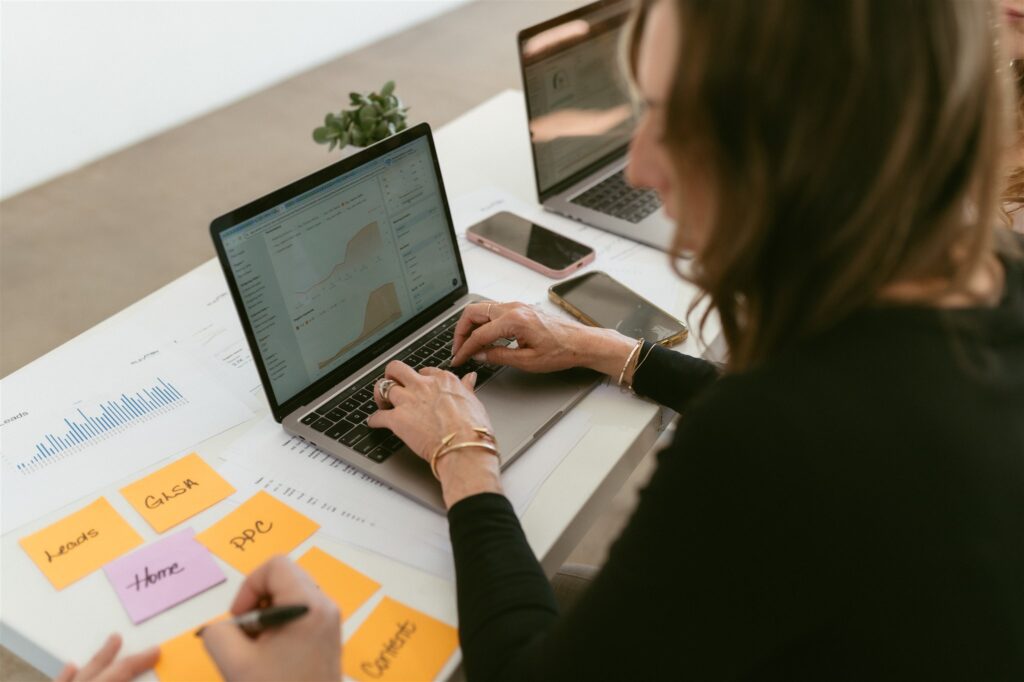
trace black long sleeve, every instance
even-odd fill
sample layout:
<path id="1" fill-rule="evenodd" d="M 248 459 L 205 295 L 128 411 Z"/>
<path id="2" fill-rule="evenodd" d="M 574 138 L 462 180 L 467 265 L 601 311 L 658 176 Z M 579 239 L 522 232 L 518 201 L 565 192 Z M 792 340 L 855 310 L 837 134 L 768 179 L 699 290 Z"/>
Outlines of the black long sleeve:
<path id="1" fill-rule="evenodd" d="M 642 363 L 638 366 L 633 379 L 633 388 L 638 394 L 649 398 L 681 414 L 690 402 L 719 377 L 718 368 L 710 362 L 681 353 L 675 352 L 662 346 L 646 342 L 640 352 Z"/>
<path id="2" fill-rule="evenodd" d="M 655 350 L 636 382 L 638 391 L 669 402 L 668 387 L 677 386 L 687 408 L 671 447 L 659 454 L 658 468 L 597 579 L 570 614 L 558 615 L 545 577 L 527 545 L 510 505 L 499 495 L 479 495 L 461 501 L 448 512 L 458 580 L 460 635 L 469 680 L 580 679 L 1024 679 L 1024 278 L 1018 263 L 1007 271 L 1007 295 L 999 307 L 943 313 L 918 307 L 870 310 L 755 371 L 702 383 L 693 364 L 674 374 L 670 351 Z"/>

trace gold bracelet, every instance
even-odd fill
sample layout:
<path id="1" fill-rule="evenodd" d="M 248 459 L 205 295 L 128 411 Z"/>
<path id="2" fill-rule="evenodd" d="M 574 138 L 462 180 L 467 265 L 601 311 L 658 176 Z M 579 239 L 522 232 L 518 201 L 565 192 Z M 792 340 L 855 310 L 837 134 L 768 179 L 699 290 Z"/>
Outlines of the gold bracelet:
<path id="1" fill-rule="evenodd" d="M 657 344 L 653 342 L 647 352 L 642 359 L 639 359 L 639 355 L 637 356 L 639 360 L 634 368 L 632 380 L 629 385 L 629 389 L 635 393 L 633 386 L 633 381 L 635 381 L 636 373 L 644 363 L 649 358 Z"/>
<path id="2" fill-rule="evenodd" d="M 437 469 L 437 463 L 451 452 L 472 447 L 483 449 L 500 458 L 499 451 L 495 445 L 482 441 L 464 441 L 446 446 L 431 460 L 431 470 L 436 479 L 441 481 Z"/>
<path id="3" fill-rule="evenodd" d="M 460 431 L 453 431 L 443 438 L 432 454 L 429 460 L 431 470 L 435 477 L 439 480 L 436 468 L 436 463 L 439 458 L 443 456 L 442 450 L 447 447 Z M 478 436 L 488 439 L 493 443 L 492 447 L 495 454 L 497 454 L 497 450 L 496 446 L 497 442 L 496 438 L 492 432 L 485 427 L 480 426 L 470 427 Z M 484 445 L 481 441 L 475 441 Z"/>
<path id="4" fill-rule="evenodd" d="M 626 372 L 631 362 L 641 349 L 644 342 L 644 340 L 641 336 L 636 345 L 631 350 L 625 361 L 619 376 L 617 383 L 618 387 L 622 387 Z"/>

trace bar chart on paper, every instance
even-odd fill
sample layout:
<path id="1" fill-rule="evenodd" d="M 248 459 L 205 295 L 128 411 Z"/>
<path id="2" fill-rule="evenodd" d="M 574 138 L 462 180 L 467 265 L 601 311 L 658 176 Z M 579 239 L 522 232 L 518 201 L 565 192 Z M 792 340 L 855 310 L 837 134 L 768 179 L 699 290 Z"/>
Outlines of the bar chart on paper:
<path id="1" fill-rule="evenodd" d="M 29 474 L 52 463 L 57 462 L 95 444 L 169 412 L 189 402 L 174 385 L 158 377 L 154 384 L 131 395 L 122 392 L 116 399 L 76 408 L 73 414 L 63 420 L 66 430 L 46 434 L 36 445 L 35 451 L 27 461 L 14 463 L 16 468 L 21 474 Z"/>
<path id="2" fill-rule="evenodd" d="M 10 529 L 73 502 L 191 448 L 206 439 L 251 418 L 251 411 L 222 387 L 216 379 L 179 350 L 129 322 L 110 334 L 121 342 L 114 349 L 98 336 L 81 339 L 50 354 L 46 374 L 34 371 L 32 364 L 2 380 L 3 413 L 0 417 L 0 463 L 2 467 L 0 505 L 2 528 Z"/>

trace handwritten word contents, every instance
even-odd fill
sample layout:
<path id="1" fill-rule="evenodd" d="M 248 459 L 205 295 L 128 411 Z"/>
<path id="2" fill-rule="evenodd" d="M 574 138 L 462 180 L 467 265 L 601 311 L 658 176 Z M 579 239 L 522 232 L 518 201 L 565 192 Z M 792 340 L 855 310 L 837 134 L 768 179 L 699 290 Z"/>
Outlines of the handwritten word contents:
<path id="1" fill-rule="evenodd" d="M 133 623 L 138 624 L 224 581 L 226 577 L 205 547 L 196 541 L 193 529 L 186 529 L 144 547 L 107 565 L 104 571 Z"/>
<path id="2" fill-rule="evenodd" d="M 198 627 L 193 627 L 160 645 L 160 657 L 154 669 L 157 678 L 162 682 L 222 682 L 223 678 L 206 649 L 201 638 L 194 635 Z M 211 623 L 228 617 L 226 614 L 209 621 Z"/>
<path id="3" fill-rule="evenodd" d="M 88 506 L 37 532 L 20 540 L 19 544 L 50 581 L 56 589 L 60 590 L 101 567 L 108 562 L 142 543 L 142 539 L 114 509 L 106 499 L 101 497 Z"/>
<path id="4" fill-rule="evenodd" d="M 235 489 L 196 453 L 192 453 L 121 489 L 122 494 L 153 528 L 156 532 L 161 533 L 200 512 L 234 493 Z"/>
<path id="5" fill-rule="evenodd" d="M 319 528 L 318 524 L 264 491 L 260 491 L 235 510 L 206 530 L 196 536 L 210 551 L 244 574 L 248 574 L 274 554 L 288 553 L 304 541 Z"/>
<path id="6" fill-rule="evenodd" d="M 385 597 L 363 624 L 344 645 L 342 663 L 344 675 L 360 681 L 377 680 L 393 681 L 434 679 L 457 648 L 458 640 L 456 628 L 389 598 Z"/>
<path id="7" fill-rule="evenodd" d="M 344 618 L 350 616 L 372 596 L 380 588 L 380 584 L 317 547 L 313 547 L 295 562 L 309 574 L 320 588 L 338 607 Z"/>

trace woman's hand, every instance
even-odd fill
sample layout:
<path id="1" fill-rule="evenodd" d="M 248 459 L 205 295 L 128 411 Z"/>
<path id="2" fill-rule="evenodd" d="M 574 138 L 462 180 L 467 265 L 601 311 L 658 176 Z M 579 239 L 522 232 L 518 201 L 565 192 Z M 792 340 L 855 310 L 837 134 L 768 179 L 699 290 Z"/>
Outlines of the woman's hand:
<path id="1" fill-rule="evenodd" d="M 585 326 L 577 322 L 563 319 L 543 313 L 522 303 L 500 303 L 478 302 L 467 305 L 454 331 L 452 366 L 458 366 L 472 358 L 489 363 L 507 365 L 531 372 L 549 372 L 578 367 L 594 369 L 617 379 L 628 356 L 637 342 L 613 330 Z M 511 348 L 490 345 L 503 338 L 516 338 L 518 348 Z"/>
<path id="2" fill-rule="evenodd" d="M 300 568 L 283 556 L 275 556 L 262 565 L 245 579 L 230 609 L 232 614 L 238 615 L 266 605 L 267 598 L 274 605 L 305 605 L 310 609 L 306 614 L 279 628 L 265 631 L 255 639 L 251 639 L 229 620 L 208 625 L 202 632 L 203 643 L 226 680 L 328 680 L 335 682 L 340 679 L 341 623 L 338 609 Z"/>
<path id="3" fill-rule="evenodd" d="M 425 460 L 429 459 L 443 439 L 454 432 L 458 441 L 479 439 L 472 429 L 479 426 L 491 431 L 491 423 L 486 411 L 473 392 L 477 374 L 471 373 L 460 379 L 450 372 L 427 366 L 418 372 L 400 361 L 392 361 L 385 368 L 385 377 L 395 382 L 384 401 L 377 387 L 373 392 L 380 409 L 367 418 L 367 424 L 374 428 L 388 428 L 400 437 L 410 449 Z M 454 451 L 441 459 L 437 466 L 446 505 L 450 507 L 464 497 L 481 492 L 501 492 L 498 459 L 487 451 L 468 448 Z"/>
<path id="4" fill-rule="evenodd" d="M 114 660 L 123 643 L 120 635 L 112 634 L 89 662 L 81 670 L 73 664 L 68 663 L 56 678 L 54 682 L 127 682 L 154 667 L 159 657 L 159 647 L 153 647 L 140 653 Z"/>

